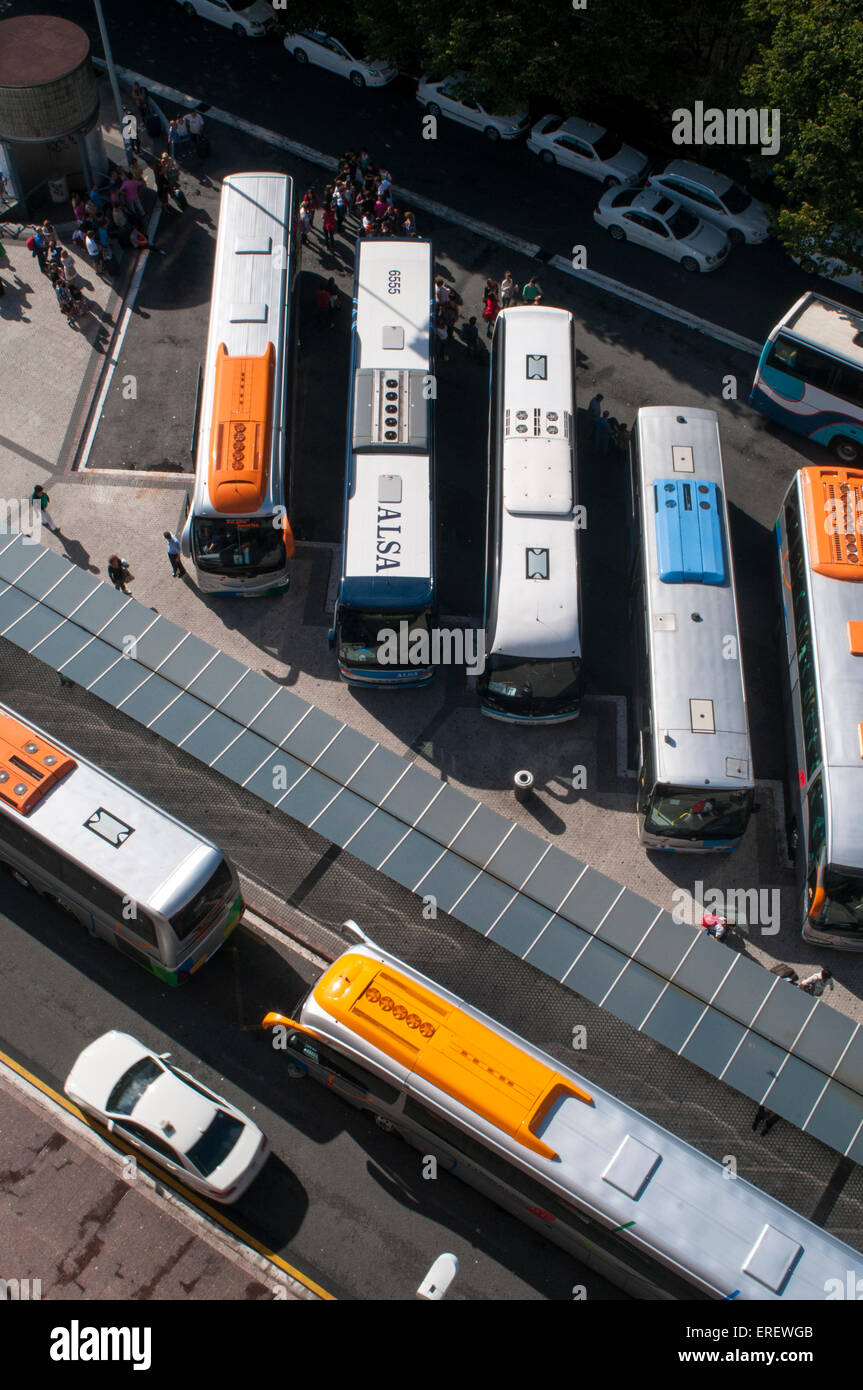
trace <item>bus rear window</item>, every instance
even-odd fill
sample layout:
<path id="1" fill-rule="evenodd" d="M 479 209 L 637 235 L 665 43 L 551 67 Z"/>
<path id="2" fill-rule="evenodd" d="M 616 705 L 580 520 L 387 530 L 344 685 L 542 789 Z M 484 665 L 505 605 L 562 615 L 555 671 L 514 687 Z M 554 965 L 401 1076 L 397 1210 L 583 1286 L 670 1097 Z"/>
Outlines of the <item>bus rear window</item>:
<path id="1" fill-rule="evenodd" d="M 181 943 L 212 915 L 215 910 L 226 903 L 232 887 L 232 872 L 227 862 L 223 859 L 207 883 L 186 906 L 170 918 L 170 924 Z"/>

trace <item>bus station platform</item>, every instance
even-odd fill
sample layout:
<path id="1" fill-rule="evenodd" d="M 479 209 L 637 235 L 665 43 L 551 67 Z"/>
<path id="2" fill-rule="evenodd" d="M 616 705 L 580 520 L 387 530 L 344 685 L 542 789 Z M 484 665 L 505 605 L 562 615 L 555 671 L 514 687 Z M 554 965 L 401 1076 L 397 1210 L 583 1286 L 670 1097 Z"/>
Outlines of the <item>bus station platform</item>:
<path id="1" fill-rule="evenodd" d="M 317 708 L 53 552 L 19 535 L 0 537 L 0 637 L 106 705 L 329 842 L 335 854 L 344 850 L 414 895 L 417 922 L 433 934 L 436 911 L 450 917 L 758 1104 L 762 1104 L 854 1164 L 863 1158 L 863 1036 L 857 1023 L 782 981 L 758 964 L 673 919 L 667 912 Z"/>

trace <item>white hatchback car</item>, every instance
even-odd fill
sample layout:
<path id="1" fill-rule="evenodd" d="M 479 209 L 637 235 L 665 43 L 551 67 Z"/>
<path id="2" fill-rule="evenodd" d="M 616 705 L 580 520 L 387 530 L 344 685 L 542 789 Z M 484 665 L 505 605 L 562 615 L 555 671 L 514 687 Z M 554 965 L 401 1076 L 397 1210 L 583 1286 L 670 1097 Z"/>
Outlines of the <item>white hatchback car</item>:
<path id="1" fill-rule="evenodd" d="M 274 26 L 274 16 L 272 6 L 264 0 L 178 0 L 189 15 L 209 19 L 230 29 L 237 37 L 262 36 Z"/>
<path id="2" fill-rule="evenodd" d="M 594 220 L 609 231 L 612 238 L 619 241 L 631 241 L 678 261 L 685 270 L 692 272 L 714 270 L 726 260 L 730 247 L 729 239 L 720 229 L 695 217 L 689 210 L 674 202 L 656 189 L 640 189 L 609 189 L 601 198 L 594 212 Z"/>
<path id="3" fill-rule="evenodd" d="M 482 131 L 490 140 L 515 139 L 525 133 L 529 126 L 529 115 L 525 110 L 509 115 L 498 115 L 490 112 L 472 97 L 454 95 L 454 86 L 461 79 L 459 74 L 438 82 L 428 81 L 424 76 L 417 86 L 417 99 L 429 114 L 436 116 L 444 115 L 463 124 Z"/>
<path id="4" fill-rule="evenodd" d="M 309 30 L 286 35 L 283 46 L 302 64 L 311 63 L 346 77 L 358 88 L 384 86 L 398 75 L 398 69 L 383 61 L 370 62 L 354 57 L 340 41 L 321 31 Z"/>
<path id="5" fill-rule="evenodd" d="M 647 185 L 663 192 L 701 218 L 721 228 L 733 244 L 749 243 L 756 244 L 766 240 L 770 231 L 770 215 L 767 206 L 725 175 L 689 161 L 674 160 L 649 175 Z"/>
<path id="6" fill-rule="evenodd" d="M 223 1204 L 233 1203 L 245 1192 L 268 1158 L 271 1145 L 260 1129 L 232 1104 L 166 1061 L 170 1054 L 157 1055 L 126 1033 L 111 1031 L 93 1042 L 80 1054 L 66 1080 L 65 1093 L 77 1105 L 100 1120 L 112 1132 L 160 1164 L 193 1189 Z"/>
<path id="7" fill-rule="evenodd" d="M 527 142 L 527 148 L 548 165 L 558 164 L 585 174 L 609 186 L 635 183 L 646 169 L 649 162 L 647 156 L 627 145 L 602 126 L 577 118 L 564 119 L 555 115 L 547 115 L 534 125 Z"/>

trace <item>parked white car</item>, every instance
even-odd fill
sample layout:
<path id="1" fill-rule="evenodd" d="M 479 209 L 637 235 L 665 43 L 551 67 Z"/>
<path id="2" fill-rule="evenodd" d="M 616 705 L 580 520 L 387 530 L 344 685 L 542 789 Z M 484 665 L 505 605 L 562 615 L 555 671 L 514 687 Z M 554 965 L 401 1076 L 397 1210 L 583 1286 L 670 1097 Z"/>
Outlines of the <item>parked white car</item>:
<path id="1" fill-rule="evenodd" d="M 689 161 L 675 160 L 652 172 L 647 179 L 647 186 L 658 189 L 703 219 L 721 228 L 733 244 L 764 242 L 770 231 L 770 215 L 767 206 L 725 175 Z"/>
<path id="2" fill-rule="evenodd" d="M 384 86 L 398 75 L 398 69 L 383 61 L 370 62 L 353 56 L 343 43 L 321 31 L 309 30 L 287 35 L 284 40 L 284 47 L 302 64 L 311 63 L 348 78 L 357 88 Z"/>
<path id="3" fill-rule="evenodd" d="M 687 209 L 667 197 L 657 189 L 609 189 L 601 198 L 593 215 L 596 222 L 607 229 L 613 239 L 630 241 L 678 261 L 685 270 L 692 272 L 714 270 L 726 260 L 730 247 L 729 239 L 719 228 L 700 220 Z"/>
<path id="4" fill-rule="evenodd" d="M 273 27 L 274 17 L 272 6 L 265 0 L 178 0 L 189 15 L 209 19 L 230 29 L 238 37 L 261 36 Z"/>
<path id="5" fill-rule="evenodd" d="M 474 99 L 464 96 L 458 97 L 453 94 L 454 85 L 461 79 L 461 74 L 434 83 L 423 77 L 417 86 L 417 99 L 429 114 L 436 116 L 442 115 L 481 131 L 491 140 L 514 139 L 525 133 L 529 126 L 529 115 L 525 110 L 509 115 L 498 115 L 489 111 Z"/>
<path id="6" fill-rule="evenodd" d="M 547 115 L 534 125 L 527 142 L 527 148 L 548 165 L 561 165 L 594 178 L 608 186 L 635 183 L 646 169 L 649 162 L 647 156 L 625 144 L 617 137 L 600 125 L 577 118 L 566 119 L 555 115 Z"/>
<path id="7" fill-rule="evenodd" d="M 128 1034 L 113 1030 L 93 1042 L 80 1054 L 65 1082 L 65 1094 L 83 1110 L 96 1117 L 112 1132 L 164 1167 L 193 1189 L 223 1204 L 233 1203 L 242 1195 L 263 1167 L 270 1152 L 269 1141 L 259 1128 L 232 1104 L 168 1062 L 169 1053 L 158 1056 Z"/>

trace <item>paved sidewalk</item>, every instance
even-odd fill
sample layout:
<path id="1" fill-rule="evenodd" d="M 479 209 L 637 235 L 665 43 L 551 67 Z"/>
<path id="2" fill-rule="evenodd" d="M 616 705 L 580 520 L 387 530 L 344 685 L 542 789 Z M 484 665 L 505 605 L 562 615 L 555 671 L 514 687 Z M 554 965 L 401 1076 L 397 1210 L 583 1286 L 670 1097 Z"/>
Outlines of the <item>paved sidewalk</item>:
<path id="1" fill-rule="evenodd" d="M 112 1151 L 75 1118 L 32 1093 L 4 1068 L 0 1075 L 0 1132 L 4 1136 L 0 1169 L 0 1279 L 22 1294 L 20 1281 L 29 1280 L 29 1297 L 58 1300 L 264 1300 L 314 1298 L 313 1294 L 215 1228 L 175 1196 L 161 1196 L 146 1173 L 130 1182 L 125 1156 Z"/>

